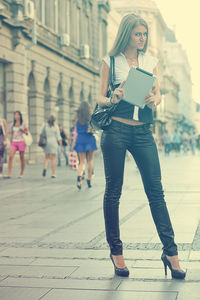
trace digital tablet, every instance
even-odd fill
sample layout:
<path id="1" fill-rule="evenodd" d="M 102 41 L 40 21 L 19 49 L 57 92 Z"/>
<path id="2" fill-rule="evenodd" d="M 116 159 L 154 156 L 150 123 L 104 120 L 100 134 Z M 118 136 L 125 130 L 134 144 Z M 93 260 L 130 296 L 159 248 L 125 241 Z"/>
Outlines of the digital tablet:
<path id="1" fill-rule="evenodd" d="M 125 96 L 123 99 L 124 100 L 141 108 L 144 108 L 145 104 L 145 98 L 152 90 L 156 80 L 157 79 L 155 75 L 144 70 L 139 68 L 131 67 L 126 81 L 123 87 L 124 88 Z"/>

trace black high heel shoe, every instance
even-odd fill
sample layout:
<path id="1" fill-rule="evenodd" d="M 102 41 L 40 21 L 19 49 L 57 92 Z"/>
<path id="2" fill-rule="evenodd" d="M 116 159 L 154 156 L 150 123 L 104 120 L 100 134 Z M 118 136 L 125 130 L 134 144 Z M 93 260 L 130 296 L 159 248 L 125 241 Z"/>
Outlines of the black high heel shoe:
<path id="1" fill-rule="evenodd" d="M 77 187 L 80 191 L 81 187 L 81 183 L 82 185 L 81 179 L 82 181 L 82 176 L 78 176 L 77 179 Z"/>
<path id="2" fill-rule="evenodd" d="M 165 275 L 167 275 L 167 266 L 168 266 L 171 272 L 171 274 L 172 278 L 179 279 L 184 279 L 186 275 L 186 272 L 182 271 L 184 270 L 179 270 L 173 269 L 171 264 L 169 260 L 168 260 L 166 255 L 164 254 L 162 254 L 161 259 L 162 260 L 164 265 Z"/>
<path id="3" fill-rule="evenodd" d="M 90 188 L 92 187 L 91 182 L 91 180 L 89 179 L 87 179 L 87 184 L 89 189 Z"/>
<path id="4" fill-rule="evenodd" d="M 127 267 L 123 268 L 120 268 L 116 267 L 115 263 L 113 259 L 112 254 L 110 254 L 110 257 L 112 262 L 114 266 L 115 274 L 122 277 L 128 277 L 129 275 L 129 271 Z"/>

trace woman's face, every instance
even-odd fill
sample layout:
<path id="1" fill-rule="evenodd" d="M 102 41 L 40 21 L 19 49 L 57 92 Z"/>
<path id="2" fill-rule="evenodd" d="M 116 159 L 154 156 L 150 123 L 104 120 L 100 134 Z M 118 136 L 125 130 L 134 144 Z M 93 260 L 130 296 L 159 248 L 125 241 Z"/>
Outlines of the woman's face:
<path id="1" fill-rule="evenodd" d="M 131 36 L 130 45 L 131 48 L 136 48 L 138 50 L 143 50 L 144 47 L 147 39 L 147 29 L 142 25 L 137 25 L 132 32 Z"/>
<path id="2" fill-rule="evenodd" d="M 20 120 L 20 115 L 17 111 L 14 116 L 15 120 L 18 121 Z"/>

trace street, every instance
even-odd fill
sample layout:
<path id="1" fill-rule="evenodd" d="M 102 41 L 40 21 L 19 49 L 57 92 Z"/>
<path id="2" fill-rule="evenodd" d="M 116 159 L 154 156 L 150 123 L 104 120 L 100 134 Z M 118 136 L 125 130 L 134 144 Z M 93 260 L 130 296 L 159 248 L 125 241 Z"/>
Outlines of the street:
<path id="1" fill-rule="evenodd" d="M 103 160 L 100 153 L 96 156 L 95 167 L 95 175 L 92 182 L 93 187 L 89 190 L 84 182 L 81 192 L 76 189 L 76 179 L 77 173 L 64 165 L 57 169 L 57 179 L 51 179 L 51 169 L 48 170 L 46 179 L 42 177 L 42 165 L 32 165 L 26 166 L 24 179 L 18 179 L 19 174 L 15 165 L 11 180 L 0 179 L 0 300 L 7 300 L 98 300 L 143 300 L 200 300 L 200 186 L 199 181 L 200 155 L 192 156 L 192 154 L 176 156 L 173 152 L 170 158 L 160 154 L 163 183 L 167 203 L 175 233 L 175 239 L 179 247 L 179 256 L 182 268 L 187 270 L 185 281 L 172 280 L 170 270 L 165 278 L 163 265 L 160 258 L 162 249 L 150 212 L 149 205 L 143 190 L 140 175 L 133 161 L 127 157 L 124 181 L 124 186 L 120 206 L 121 238 L 124 244 L 124 254 L 127 265 L 130 270 L 130 277 L 126 279 L 114 276 L 113 267 L 109 257 L 109 251 L 105 238 L 102 204 L 104 188 Z"/>

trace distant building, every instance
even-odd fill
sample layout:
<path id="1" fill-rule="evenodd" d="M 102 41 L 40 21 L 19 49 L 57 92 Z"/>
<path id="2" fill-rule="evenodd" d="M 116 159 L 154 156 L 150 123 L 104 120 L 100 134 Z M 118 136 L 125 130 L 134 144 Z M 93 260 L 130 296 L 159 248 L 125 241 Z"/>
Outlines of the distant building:
<path id="1" fill-rule="evenodd" d="M 172 32 L 168 31 L 164 45 L 164 50 L 166 58 L 166 62 L 171 73 L 179 84 L 178 103 L 178 122 L 180 126 L 188 127 L 192 126 L 194 107 L 194 103 L 192 99 L 192 88 L 191 73 L 191 69 L 189 64 L 187 55 L 185 51 L 182 47 L 176 40 L 175 35 L 173 36 Z"/>
<path id="2" fill-rule="evenodd" d="M 200 103 L 195 103 L 195 110 L 194 114 L 193 119 L 195 123 L 196 128 L 196 132 L 200 135 Z"/>
<path id="3" fill-rule="evenodd" d="M 107 53 L 107 16 L 110 10 L 109 1 L 103 0 L 30 0 L 18 1 L 2 0 L 0 4 L 0 87 L 0 116 L 6 118 L 10 124 L 15 110 L 21 110 L 33 136 L 33 144 L 30 148 L 27 158 L 34 161 L 40 161 L 42 151 L 37 145 L 41 126 L 51 113 L 57 114 L 58 122 L 63 124 L 67 131 L 72 126 L 75 110 L 81 101 L 88 101 L 92 104 L 96 102 L 99 82 L 99 58 Z"/>

